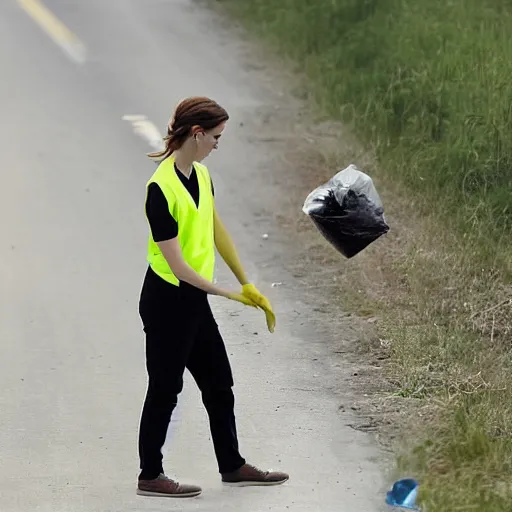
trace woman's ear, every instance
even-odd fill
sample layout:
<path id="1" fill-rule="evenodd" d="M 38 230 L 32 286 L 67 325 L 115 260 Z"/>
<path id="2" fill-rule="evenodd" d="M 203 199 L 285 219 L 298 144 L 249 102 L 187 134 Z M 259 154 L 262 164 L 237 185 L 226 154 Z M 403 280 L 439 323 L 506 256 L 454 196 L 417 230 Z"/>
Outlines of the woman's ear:
<path id="1" fill-rule="evenodd" d="M 194 125 L 191 130 L 192 136 L 195 138 L 193 139 L 197 139 L 197 135 L 201 133 L 204 133 L 204 130 L 198 125 Z"/>

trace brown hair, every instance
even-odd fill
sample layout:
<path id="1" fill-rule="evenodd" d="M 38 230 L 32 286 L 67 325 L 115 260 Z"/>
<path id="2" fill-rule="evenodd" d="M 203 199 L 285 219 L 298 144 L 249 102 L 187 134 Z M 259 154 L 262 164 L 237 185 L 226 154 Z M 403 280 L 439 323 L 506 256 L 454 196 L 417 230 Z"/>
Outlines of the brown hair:
<path id="1" fill-rule="evenodd" d="M 164 159 L 171 155 L 174 151 L 178 150 L 190 135 L 193 126 L 199 126 L 206 131 L 214 128 L 229 119 L 229 116 L 224 108 L 214 101 L 206 97 L 190 97 L 180 102 L 176 108 L 173 116 L 168 126 L 168 134 L 163 140 L 165 144 L 164 150 L 148 154 L 149 158 L 160 159 Z"/>

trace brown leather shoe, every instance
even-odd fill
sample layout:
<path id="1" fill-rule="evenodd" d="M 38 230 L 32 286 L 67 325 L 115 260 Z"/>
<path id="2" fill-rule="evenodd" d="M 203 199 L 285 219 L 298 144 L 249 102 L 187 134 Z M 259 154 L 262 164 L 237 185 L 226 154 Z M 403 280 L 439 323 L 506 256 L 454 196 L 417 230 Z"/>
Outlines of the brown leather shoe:
<path id="1" fill-rule="evenodd" d="M 138 483 L 137 494 L 141 496 L 166 497 L 184 498 L 189 497 L 194 497 L 200 495 L 202 491 L 200 487 L 193 485 L 183 485 L 161 474 L 156 479 L 150 480 L 139 480 Z"/>
<path id="2" fill-rule="evenodd" d="M 224 485 L 240 487 L 247 486 L 266 486 L 283 484 L 289 479 L 289 475 L 281 472 L 263 471 L 249 464 L 244 464 L 241 468 L 233 472 L 222 474 L 222 481 Z"/>

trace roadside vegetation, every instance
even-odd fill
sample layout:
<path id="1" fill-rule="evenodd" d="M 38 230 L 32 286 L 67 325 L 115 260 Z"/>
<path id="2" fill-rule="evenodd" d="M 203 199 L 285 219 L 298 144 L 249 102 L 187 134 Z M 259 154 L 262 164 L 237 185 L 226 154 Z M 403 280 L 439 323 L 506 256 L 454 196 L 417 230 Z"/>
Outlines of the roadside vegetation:
<path id="1" fill-rule="evenodd" d="M 406 449 L 396 447 L 397 474 L 416 477 L 422 485 L 421 502 L 435 512 L 509 512 L 512 504 L 512 42 L 512 5 L 504 0 L 218 0 L 226 9 L 279 54 L 294 62 L 298 71 L 306 77 L 312 101 L 326 114 L 348 126 L 376 156 L 377 166 L 372 172 L 388 203 L 403 205 L 393 213 L 393 222 L 406 226 L 399 237 L 389 236 L 385 253 L 378 258 L 380 284 L 357 300 L 379 317 L 379 336 L 389 353 L 385 374 L 393 386 L 393 393 L 430 412 L 404 424 L 400 441 L 407 440 Z"/>

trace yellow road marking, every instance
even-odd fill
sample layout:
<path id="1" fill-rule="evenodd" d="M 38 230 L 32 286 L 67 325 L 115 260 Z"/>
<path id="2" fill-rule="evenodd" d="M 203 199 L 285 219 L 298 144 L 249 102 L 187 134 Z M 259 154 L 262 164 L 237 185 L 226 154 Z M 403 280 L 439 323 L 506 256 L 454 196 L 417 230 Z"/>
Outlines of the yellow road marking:
<path id="1" fill-rule="evenodd" d="M 39 0 L 18 0 L 19 4 L 46 33 L 69 57 L 79 63 L 84 63 L 86 56 L 86 50 L 84 44 Z"/>

